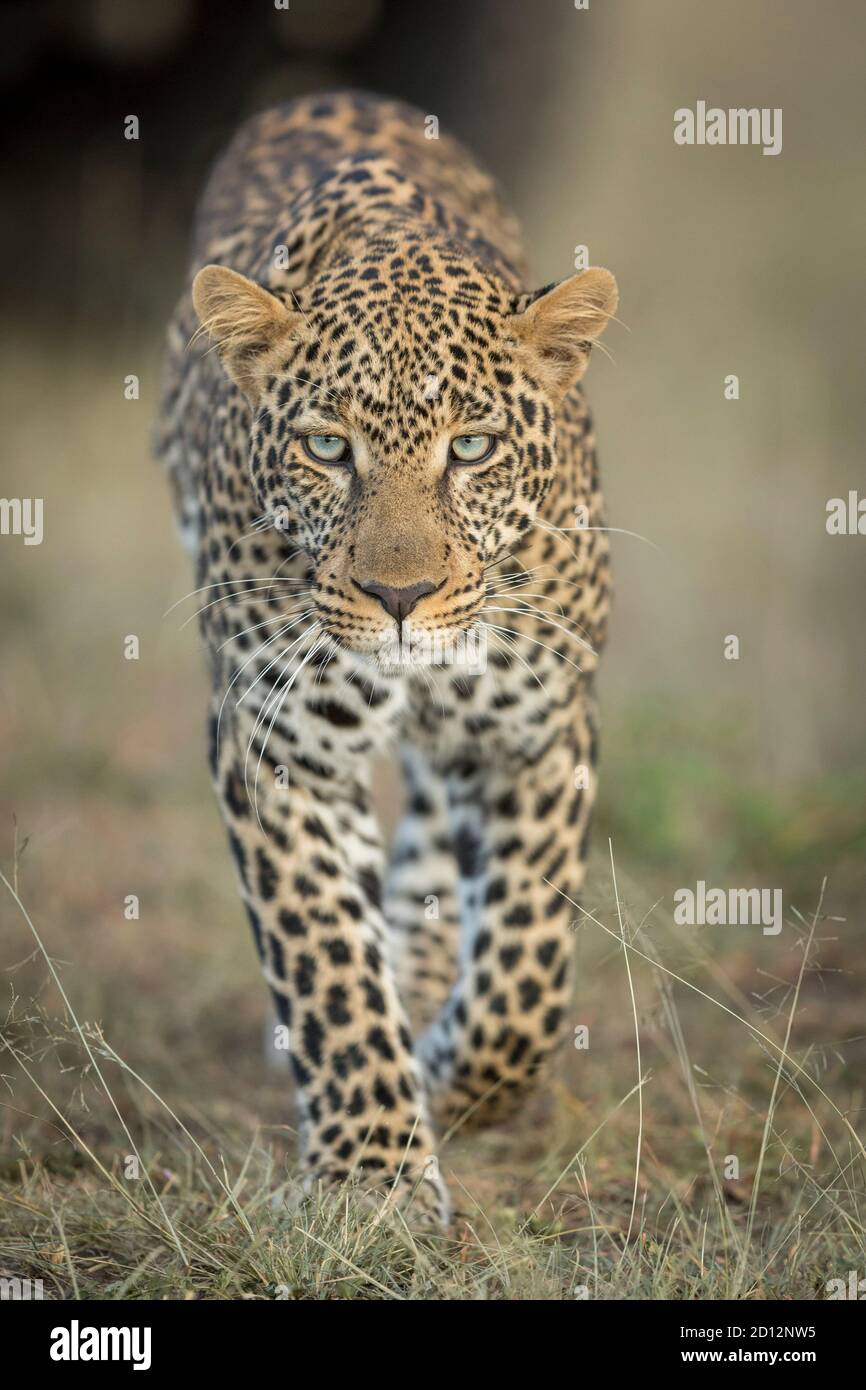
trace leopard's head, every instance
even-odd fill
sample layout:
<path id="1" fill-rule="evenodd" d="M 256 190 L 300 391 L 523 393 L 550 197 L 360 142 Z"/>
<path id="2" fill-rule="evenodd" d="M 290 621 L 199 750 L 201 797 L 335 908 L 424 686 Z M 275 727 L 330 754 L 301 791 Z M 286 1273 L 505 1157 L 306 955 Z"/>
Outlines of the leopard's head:
<path id="1" fill-rule="evenodd" d="M 458 251 L 418 240 L 400 248 L 370 246 L 362 257 L 339 262 L 294 295 L 273 291 L 223 266 L 206 266 L 194 280 L 193 297 L 198 316 L 253 410 L 248 471 L 258 505 L 309 556 L 313 604 L 325 633 L 356 651 L 379 656 L 398 632 L 446 640 L 470 629 L 484 604 L 488 570 L 529 531 L 556 469 L 555 414 L 562 397 L 585 370 L 590 350 L 617 306 L 617 287 L 610 272 L 593 267 L 535 295 L 517 295 Z"/>

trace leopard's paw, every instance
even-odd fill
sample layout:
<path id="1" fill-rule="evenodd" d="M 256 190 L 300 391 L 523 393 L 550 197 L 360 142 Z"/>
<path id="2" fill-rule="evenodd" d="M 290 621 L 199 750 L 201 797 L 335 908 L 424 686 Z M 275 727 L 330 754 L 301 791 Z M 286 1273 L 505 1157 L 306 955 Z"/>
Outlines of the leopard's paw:
<path id="1" fill-rule="evenodd" d="M 396 1167 L 392 1173 L 384 1169 L 361 1171 L 323 1165 L 309 1171 L 303 1178 L 302 1187 L 308 1197 L 324 1200 L 338 1196 L 343 1201 L 346 1197 L 363 1209 L 374 1213 L 377 1220 L 396 1219 L 403 1221 L 412 1231 L 440 1233 L 448 1229 L 451 1212 L 447 1187 L 439 1172 L 437 1159 L 431 1155 L 421 1168 Z"/>

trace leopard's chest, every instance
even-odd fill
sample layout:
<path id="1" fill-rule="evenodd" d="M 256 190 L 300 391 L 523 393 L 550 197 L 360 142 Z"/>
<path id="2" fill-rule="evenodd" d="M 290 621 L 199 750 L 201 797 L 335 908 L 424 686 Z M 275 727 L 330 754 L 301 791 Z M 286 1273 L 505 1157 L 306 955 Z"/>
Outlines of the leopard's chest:
<path id="1" fill-rule="evenodd" d="M 579 696 L 580 674 L 563 666 L 554 654 L 530 664 L 532 643 L 513 639 L 508 650 L 486 648 L 483 669 L 467 675 L 445 665 L 429 669 L 410 678 L 407 704 L 401 716 L 402 737 L 424 749 L 434 765 L 446 771 L 451 764 L 468 760 L 491 764 L 532 761 L 538 758 L 571 720 L 571 712 Z"/>

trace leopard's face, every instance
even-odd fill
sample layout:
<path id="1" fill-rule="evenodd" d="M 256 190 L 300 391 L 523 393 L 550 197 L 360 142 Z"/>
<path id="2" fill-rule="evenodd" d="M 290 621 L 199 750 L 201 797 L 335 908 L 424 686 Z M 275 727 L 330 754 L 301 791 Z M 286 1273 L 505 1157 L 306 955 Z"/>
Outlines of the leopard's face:
<path id="1" fill-rule="evenodd" d="M 594 325 L 586 322 L 566 353 L 559 337 L 542 334 L 536 311 L 574 281 L 526 304 L 467 260 L 428 248 L 407 267 L 407 257 L 396 254 L 384 261 L 341 264 L 296 296 L 298 308 L 290 309 L 267 291 L 220 267 L 206 269 L 197 280 L 197 306 L 204 322 L 225 324 L 223 360 L 254 405 L 249 472 L 260 508 L 309 559 L 311 604 L 325 634 L 354 650 L 388 661 L 396 636 L 424 652 L 471 629 L 485 603 L 489 570 L 529 530 L 555 470 L 555 410 L 563 391 L 583 369 Z M 242 345 L 231 346 L 232 326 L 256 316 Z M 426 646 L 414 641 L 422 633 L 436 640 Z"/>
<path id="2" fill-rule="evenodd" d="M 383 317 L 378 294 L 351 311 L 332 298 L 326 311 L 313 307 L 260 398 L 252 438 L 252 474 L 263 508 L 299 520 L 298 542 L 310 558 L 315 613 L 328 633 L 353 649 L 383 655 L 401 623 L 446 641 L 472 626 L 485 599 L 485 570 L 527 531 L 552 475 L 555 448 L 553 410 L 543 388 L 531 376 L 508 329 L 510 302 L 459 304 L 427 325 L 419 324 L 413 309 L 394 303 Z"/>

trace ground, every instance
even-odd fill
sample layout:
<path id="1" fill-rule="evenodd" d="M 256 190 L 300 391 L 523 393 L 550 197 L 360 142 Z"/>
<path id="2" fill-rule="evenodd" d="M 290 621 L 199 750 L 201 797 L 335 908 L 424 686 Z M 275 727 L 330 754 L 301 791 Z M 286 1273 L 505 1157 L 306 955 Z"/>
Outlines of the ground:
<path id="1" fill-rule="evenodd" d="M 143 401 L 123 400 L 123 362 L 32 359 L 19 345 L 14 366 L 14 409 L 5 416 L 44 460 L 30 490 L 45 497 L 45 542 L 38 548 L 4 537 L 4 659 L 0 690 L 0 744 L 6 751 L 0 866 L 33 924 L 0 883 L 0 961 L 4 982 L 0 1188 L 0 1274 L 42 1278 L 46 1297 L 470 1299 L 824 1297 L 827 1280 L 866 1270 L 862 1212 L 864 1028 L 863 787 L 854 769 L 809 785 L 766 786 L 733 710 L 635 701 L 604 733 L 600 810 L 583 915 L 575 910 L 574 1028 L 589 1027 L 589 1048 L 566 1048 L 525 1113 L 499 1130 L 454 1133 L 441 1150 L 458 1217 L 448 1237 L 415 1237 L 400 1222 L 378 1221 L 352 1201 L 297 1204 L 289 1080 L 264 1064 L 265 999 L 204 767 L 203 704 L 206 681 L 188 601 L 163 616 L 193 585 L 172 537 L 167 498 L 145 442 L 155 388 L 155 358 L 142 373 Z M 782 887 L 786 926 L 776 939 L 749 927 L 674 927 L 672 892 L 696 882 Z M 124 659 L 124 638 L 139 636 L 139 660 Z M 138 919 L 123 915 L 129 895 L 139 898 Z M 67 994 L 64 1004 L 34 930 Z"/>

